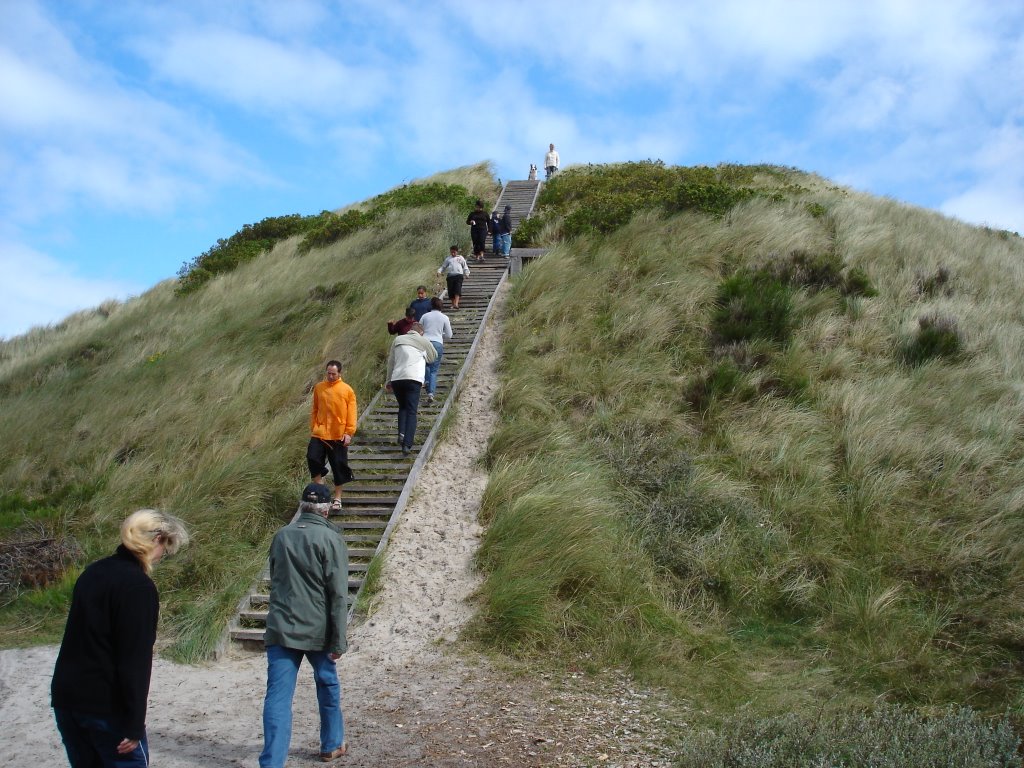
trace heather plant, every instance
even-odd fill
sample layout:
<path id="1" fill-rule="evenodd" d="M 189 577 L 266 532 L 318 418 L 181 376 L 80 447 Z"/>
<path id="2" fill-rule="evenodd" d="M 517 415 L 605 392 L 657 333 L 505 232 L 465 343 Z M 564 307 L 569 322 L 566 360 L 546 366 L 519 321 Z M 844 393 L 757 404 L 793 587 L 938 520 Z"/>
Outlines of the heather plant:
<path id="1" fill-rule="evenodd" d="M 907 365 L 916 366 L 937 358 L 943 358 L 954 361 L 961 355 L 963 348 L 963 341 L 955 318 L 936 314 L 929 314 L 918 317 L 916 332 L 903 345 L 900 351 L 900 357 Z"/>
<path id="2" fill-rule="evenodd" d="M 676 768 L 869 768 L 1013 768 L 1022 765 L 1021 741 L 1008 717 L 990 721 L 968 707 L 950 707 L 935 715 L 923 715 L 903 707 L 883 705 L 870 711 L 813 719 L 795 713 L 765 720 L 747 714 L 729 722 L 717 732 L 707 731 L 683 737 L 675 764 Z"/>

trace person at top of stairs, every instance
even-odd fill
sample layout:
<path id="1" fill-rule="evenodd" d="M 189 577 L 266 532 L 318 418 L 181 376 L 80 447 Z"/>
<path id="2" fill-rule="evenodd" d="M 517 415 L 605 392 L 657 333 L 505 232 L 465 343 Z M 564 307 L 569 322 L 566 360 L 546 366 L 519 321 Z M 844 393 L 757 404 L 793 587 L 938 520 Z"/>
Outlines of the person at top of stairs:
<path id="1" fill-rule="evenodd" d="M 549 146 L 549 150 L 546 155 L 544 165 L 546 173 L 546 180 L 551 178 L 558 170 L 560 165 L 560 160 L 559 155 L 552 142 Z"/>

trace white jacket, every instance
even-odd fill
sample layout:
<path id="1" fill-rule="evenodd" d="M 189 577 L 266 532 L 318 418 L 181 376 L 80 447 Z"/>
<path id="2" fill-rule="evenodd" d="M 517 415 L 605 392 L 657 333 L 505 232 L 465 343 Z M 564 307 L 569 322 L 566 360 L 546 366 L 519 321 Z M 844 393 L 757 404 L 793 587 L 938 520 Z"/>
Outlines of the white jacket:
<path id="1" fill-rule="evenodd" d="M 386 382 L 409 380 L 417 381 L 422 384 L 425 380 L 426 364 L 437 360 L 437 353 L 432 344 L 416 331 L 411 331 L 397 337 L 392 344 L 388 359 L 387 376 Z"/>
<path id="2" fill-rule="evenodd" d="M 544 167 L 548 168 L 552 167 L 557 168 L 559 167 L 559 155 L 557 150 L 551 150 L 546 154 Z"/>
<path id="3" fill-rule="evenodd" d="M 453 257 L 447 256 L 436 274 L 461 275 L 470 275 L 470 270 L 464 257 L 460 254 Z"/>

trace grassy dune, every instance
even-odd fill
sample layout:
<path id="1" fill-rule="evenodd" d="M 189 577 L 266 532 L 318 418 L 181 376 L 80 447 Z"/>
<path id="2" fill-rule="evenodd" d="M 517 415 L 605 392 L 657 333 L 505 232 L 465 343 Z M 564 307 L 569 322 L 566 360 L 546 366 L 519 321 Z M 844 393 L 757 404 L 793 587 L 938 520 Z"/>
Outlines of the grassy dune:
<path id="1" fill-rule="evenodd" d="M 77 541 L 82 554 L 63 580 L 46 589 L 6 591 L 0 611 L 0 644 L 9 645 L 57 639 L 63 627 L 69 591 L 81 565 L 108 552 L 124 514 L 143 505 L 166 508 L 183 517 L 194 532 L 194 544 L 157 571 L 164 604 L 162 634 L 177 658 L 196 659 L 208 653 L 242 594 L 264 562 L 270 535 L 291 513 L 303 478 L 311 390 L 328 358 L 338 358 L 361 403 L 366 404 L 381 384 L 388 341 L 384 320 L 398 318 L 420 282 L 427 282 L 451 243 L 466 239 L 465 211 L 434 206 L 391 212 L 378 225 L 356 232 L 326 248 L 299 254 L 295 237 L 185 296 L 175 295 L 175 281 L 165 281 L 137 299 L 73 316 L 55 328 L 39 329 L 0 345 L 0 432 L 5 446 L 0 457 L 0 534 L 9 541 L 41 530 Z M 473 195 L 495 197 L 495 183 L 487 165 L 445 173 L 430 180 L 463 184 Z"/>
<path id="2" fill-rule="evenodd" d="M 484 510 L 489 526 L 479 561 L 488 574 L 475 634 L 512 652 L 584 650 L 598 663 L 628 664 L 643 679 L 670 686 L 714 716 L 743 703 L 762 713 L 810 713 L 889 700 L 929 708 L 956 702 L 989 712 L 1024 709 L 1024 574 L 1023 356 L 1024 241 L 1016 235 L 969 226 L 929 212 L 832 186 L 821 179 L 785 169 L 755 169 L 736 183 L 754 192 L 722 216 L 665 205 L 665 197 L 636 202 L 628 222 L 565 240 L 571 221 L 601 221 L 610 192 L 587 194 L 612 172 L 605 168 L 571 170 L 546 189 L 532 238 L 553 248 L 516 283 L 506 335 L 501 427 L 489 450 L 492 473 Z M 927 344 L 919 318 L 938 318 L 960 347 L 919 359 L 906 353 Z M 775 290 L 784 292 L 788 335 L 774 339 L 774 325 L 754 311 Z M 629 189 L 643 188 L 660 170 L 640 163 L 621 171 Z M 737 275 L 756 275 L 753 290 L 728 293 Z M 736 323 L 749 323 L 747 338 L 722 337 Z M 808 254 L 833 270 L 805 270 Z"/>
<path id="3" fill-rule="evenodd" d="M 1024 316 L 1024 242 L 1018 235 L 969 226 L 926 211 L 844 189 L 811 174 L 769 166 L 674 169 L 653 162 L 569 169 L 545 186 L 538 214 L 518 231 L 516 240 L 552 248 L 515 281 L 505 333 L 499 428 L 488 449 L 490 477 L 481 515 L 487 531 L 477 559 L 485 575 L 471 637 L 504 652 L 538 660 L 626 666 L 641 680 L 671 689 L 692 706 L 677 765 L 860 765 L 852 756 L 867 748 L 878 765 L 1015 765 L 1024 678 Z M 377 391 L 387 344 L 383 320 L 397 314 L 451 243 L 465 241 L 464 211 L 439 206 L 394 212 L 326 247 L 304 253 L 296 236 L 181 297 L 171 281 L 124 305 L 110 304 L 0 345 L 0 533 L 10 542 L 32 525 L 81 543 L 78 565 L 104 553 L 124 512 L 142 505 L 166 507 L 186 517 L 196 543 L 158 572 L 172 656 L 193 660 L 205 654 L 264 559 L 269 536 L 289 513 L 302 478 L 310 390 L 326 358 L 339 357 L 363 404 Z M 0 644 L 53 641 L 63 622 L 74 568 L 56 585 L 7 593 L 0 614 Z M 433 177 L 493 200 L 494 181 L 485 165 Z M 1010 713 L 993 729 L 984 718 Z"/>

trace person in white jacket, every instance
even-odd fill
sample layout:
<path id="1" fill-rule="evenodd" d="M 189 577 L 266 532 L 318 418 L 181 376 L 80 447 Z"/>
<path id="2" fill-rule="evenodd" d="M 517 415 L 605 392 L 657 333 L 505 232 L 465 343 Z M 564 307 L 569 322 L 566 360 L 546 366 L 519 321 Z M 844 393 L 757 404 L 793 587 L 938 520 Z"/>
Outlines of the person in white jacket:
<path id="1" fill-rule="evenodd" d="M 416 431 L 418 406 L 426 372 L 426 366 L 437 358 L 437 353 L 432 344 L 423 337 L 423 326 L 416 322 L 408 333 L 397 336 L 392 344 L 388 358 L 386 390 L 394 394 L 398 402 L 398 442 L 405 457 L 410 454 Z"/>
<path id="2" fill-rule="evenodd" d="M 445 341 L 450 340 L 453 336 L 452 328 L 449 317 L 443 313 L 443 304 L 440 298 L 434 297 L 431 301 L 431 311 L 424 314 L 420 321 L 423 327 L 423 335 L 433 346 L 437 354 L 436 359 L 427 365 L 425 385 L 427 390 L 428 402 L 433 403 L 435 399 L 438 372 L 443 355 L 443 346 Z"/>
<path id="3" fill-rule="evenodd" d="M 553 143 L 549 145 L 549 150 L 546 155 L 544 165 L 546 173 L 546 180 L 551 178 L 556 173 L 559 168 L 560 162 L 559 155 Z"/>

